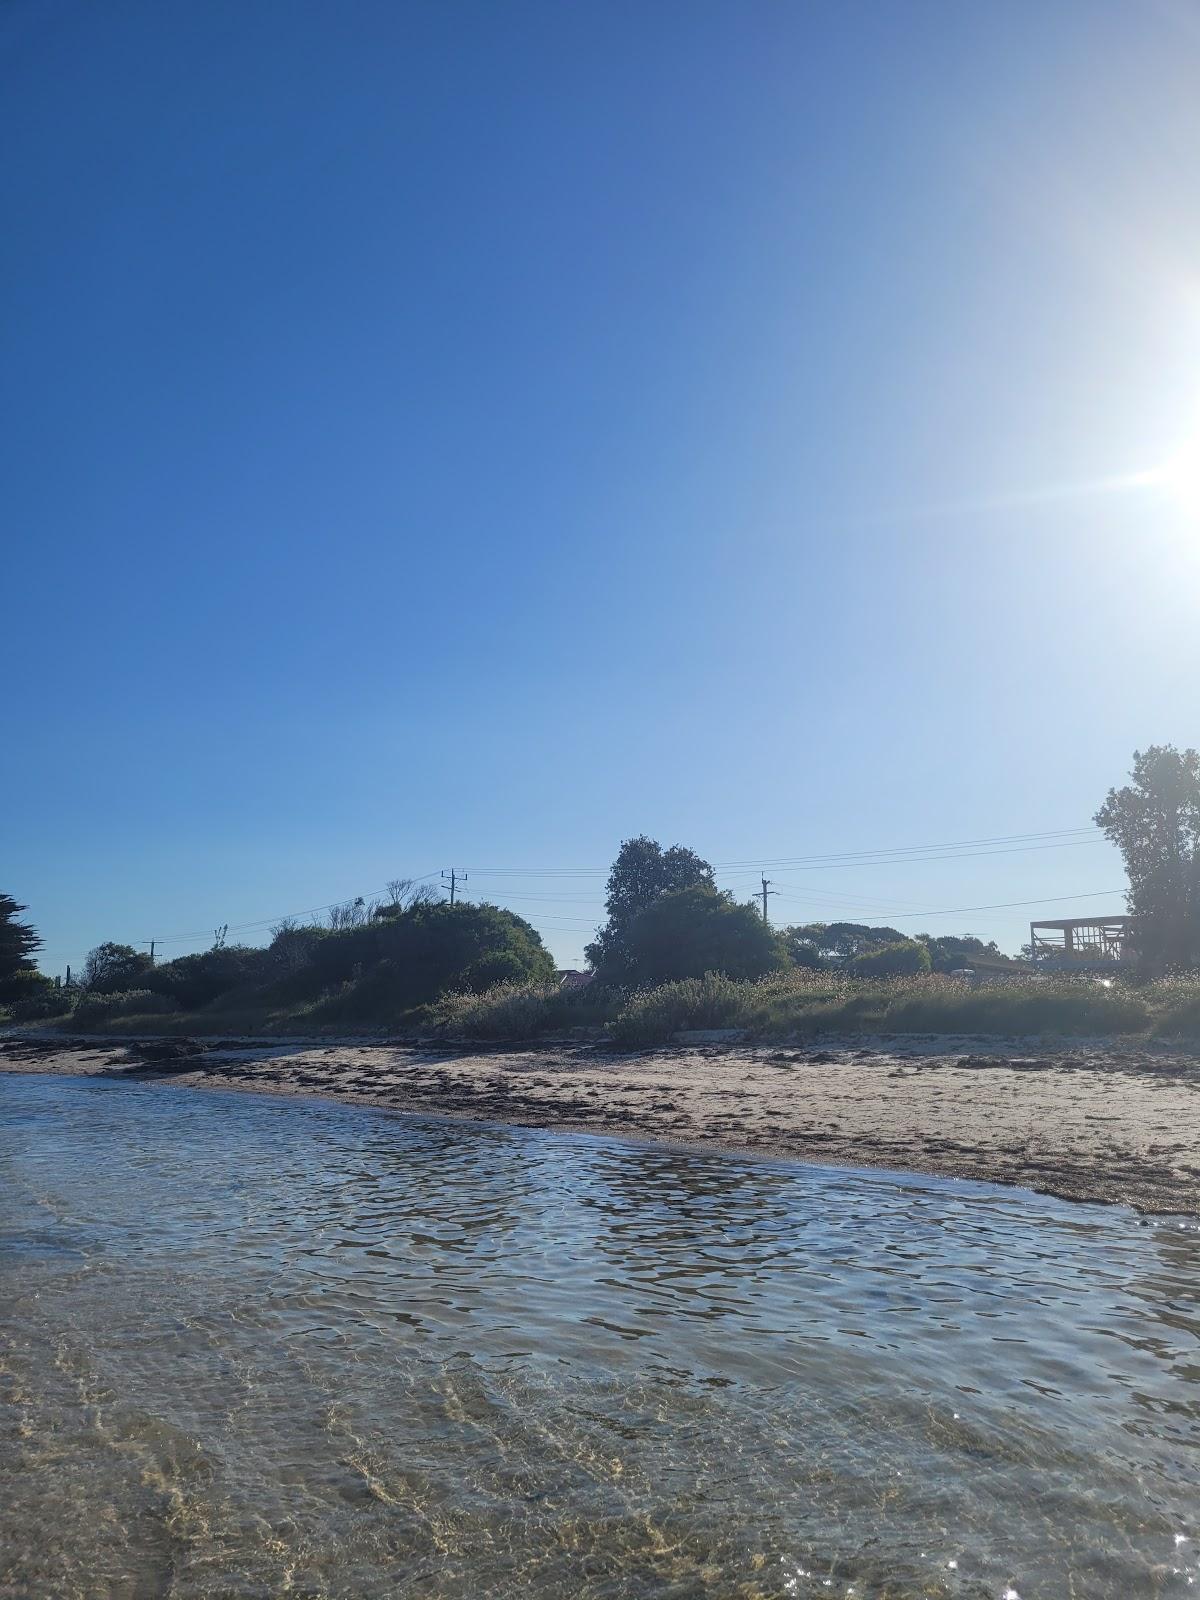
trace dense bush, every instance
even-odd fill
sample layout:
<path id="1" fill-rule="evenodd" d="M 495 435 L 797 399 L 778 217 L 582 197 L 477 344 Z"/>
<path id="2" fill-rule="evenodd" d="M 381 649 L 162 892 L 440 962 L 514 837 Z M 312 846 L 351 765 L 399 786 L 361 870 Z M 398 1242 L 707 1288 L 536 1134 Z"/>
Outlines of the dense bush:
<path id="1" fill-rule="evenodd" d="M 632 973 L 639 984 L 655 984 L 720 972 L 733 979 L 753 979 L 783 968 L 788 962 L 781 942 L 753 907 L 736 903 L 731 896 L 703 884 L 663 894 L 633 919 L 624 938 Z"/>
<path id="2" fill-rule="evenodd" d="M 279 961 L 278 938 L 268 950 L 267 981 L 256 990 L 240 985 L 227 997 L 241 1008 L 258 1004 L 278 1009 L 309 1005 L 313 1021 L 389 1025 L 410 1021 L 410 1013 L 448 991 L 481 992 L 500 983 L 546 983 L 555 977 L 554 963 L 535 930 L 516 914 L 491 906 L 419 902 L 389 909 L 364 924 L 323 931 L 308 946 L 308 962 L 290 967 Z M 295 954 L 301 929 L 289 933 L 290 953 Z M 226 995 L 209 1003 L 216 1010 L 225 1007 Z"/>
<path id="3" fill-rule="evenodd" d="M 155 994 L 173 999 L 181 1009 L 199 1009 L 230 990 L 266 981 L 276 968 L 271 950 L 244 946 L 229 946 L 200 953 L 183 956 L 149 969 L 143 976 L 144 986 Z"/>
<path id="4" fill-rule="evenodd" d="M 398 997 L 411 1006 L 424 1003 L 451 989 L 481 992 L 500 982 L 520 983 L 549 982 L 555 977 L 555 965 L 534 927 L 510 911 L 487 905 L 442 904 L 418 904 L 391 918 L 379 921 L 371 930 L 378 941 L 378 956 L 394 963 Z"/>
<path id="5" fill-rule="evenodd" d="M 25 967 L 9 972 L 0 986 L 0 1003 L 13 1008 L 21 1004 L 34 1001 L 55 987 L 51 979 L 32 967 Z"/>
<path id="6" fill-rule="evenodd" d="M 11 1006 L 39 994 L 48 981 L 42 974 L 31 966 L 10 971 L 0 982 L 0 1005 Z"/>
<path id="7" fill-rule="evenodd" d="M 38 1021 L 64 1015 L 71 1011 L 73 995 L 72 991 L 47 981 L 41 988 L 32 990 L 22 998 L 12 1002 L 10 1007 L 12 1020 L 16 1022 Z"/>
<path id="8" fill-rule="evenodd" d="M 901 940 L 857 955 L 849 962 L 849 969 L 853 975 L 860 977 L 890 977 L 915 976 L 930 972 L 932 964 L 930 952 L 924 944 L 911 940 Z"/>
<path id="9" fill-rule="evenodd" d="M 174 999 L 142 989 L 110 994 L 85 994 L 79 999 L 73 1014 L 73 1022 L 82 1025 L 110 1020 L 115 1017 L 161 1015 L 168 1014 L 178 1009 Z"/>
<path id="10" fill-rule="evenodd" d="M 290 919 L 286 919 L 272 929 L 272 939 L 268 948 L 273 970 L 282 973 L 290 973 L 311 965 L 317 948 L 330 934 L 332 930 L 315 924 L 301 925 Z"/>

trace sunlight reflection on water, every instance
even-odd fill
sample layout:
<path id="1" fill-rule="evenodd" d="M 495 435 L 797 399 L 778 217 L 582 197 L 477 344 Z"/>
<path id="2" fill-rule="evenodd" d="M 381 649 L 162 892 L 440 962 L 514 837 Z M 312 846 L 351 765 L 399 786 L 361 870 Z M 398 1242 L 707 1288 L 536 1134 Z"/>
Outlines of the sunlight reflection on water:
<path id="1" fill-rule="evenodd" d="M 1199 1240 L 1194 1223 L 1154 1221 L 983 1186 L 765 1163 L 150 1085 L 14 1076 L 0 1078 L 0 1593 L 42 1596 L 667 1596 L 1118 1597 L 1196 1592 L 1196 1462 L 1200 1439 Z"/>

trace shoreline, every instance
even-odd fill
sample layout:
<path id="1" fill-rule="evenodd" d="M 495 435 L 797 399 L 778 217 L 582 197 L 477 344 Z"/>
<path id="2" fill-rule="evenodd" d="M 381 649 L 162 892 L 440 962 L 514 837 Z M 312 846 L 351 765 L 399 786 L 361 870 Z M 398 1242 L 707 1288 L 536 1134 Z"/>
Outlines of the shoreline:
<path id="1" fill-rule="evenodd" d="M 29 1035 L 0 1037 L 0 1071 L 94 1075 L 319 1099 L 466 1121 L 615 1136 L 682 1149 L 995 1182 L 1075 1201 L 1124 1204 L 1147 1214 L 1200 1213 L 1200 1057 L 1177 1049 L 1097 1042 L 895 1037 L 781 1047 L 701 1044 L 622 1054 L 596 1043 L 545 1041 L 509 1046 L 318 1039 L 86 1038 Z"/>

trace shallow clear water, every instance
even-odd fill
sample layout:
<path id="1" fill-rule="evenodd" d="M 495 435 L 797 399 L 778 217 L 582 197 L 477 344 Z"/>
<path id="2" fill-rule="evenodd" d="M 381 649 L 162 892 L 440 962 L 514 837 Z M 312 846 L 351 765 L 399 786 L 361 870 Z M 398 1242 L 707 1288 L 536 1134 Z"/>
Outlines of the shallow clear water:
<path id="1" fill-rule="evenodd" d="M 608 1141 L 408 1120 L 360 1110 L 126 1083 L 0 1076 L 0 1596 L 180 1596 L 891 1596 L 1135 1597 L 1200 1591 L 1200 1237 L 1192 1227 L 991 1188 L 683 1154 Z"/>

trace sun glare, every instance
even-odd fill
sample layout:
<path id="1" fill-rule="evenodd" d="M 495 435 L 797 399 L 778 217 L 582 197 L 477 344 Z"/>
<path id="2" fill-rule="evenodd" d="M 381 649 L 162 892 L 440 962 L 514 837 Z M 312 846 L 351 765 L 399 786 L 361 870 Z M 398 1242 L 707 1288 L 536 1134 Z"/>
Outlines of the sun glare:
<path id="1" fill-rule="evenodd" d="M 1159 490 L 1192 521 L 1200 524 L 1200 433 L 1196 433 L 1182 446 L 1157 466 L 1137 475 L 1133 481 L 1136 485 Z"/>
<path id="2" fill-rule="evenodd" d="M 1158 479 L 1172 498 L 1192 520 L 1200 522 L 1200 438 L 1193 438 L 1188 444 L 1165 462 L 1159 470 Z"/>

